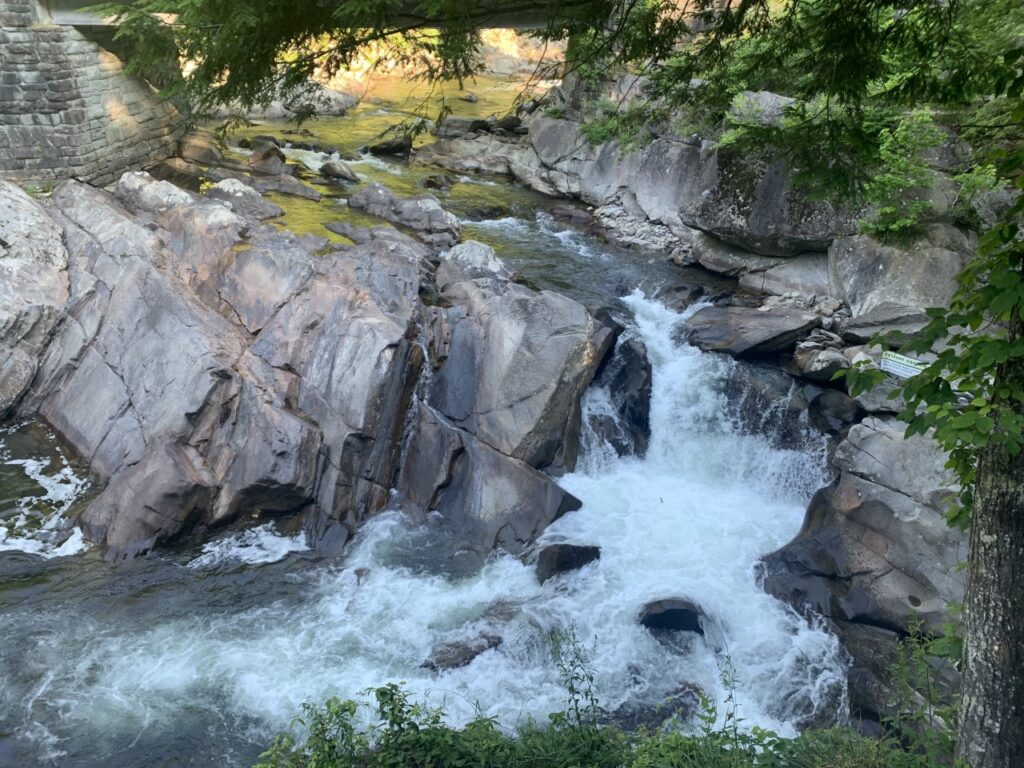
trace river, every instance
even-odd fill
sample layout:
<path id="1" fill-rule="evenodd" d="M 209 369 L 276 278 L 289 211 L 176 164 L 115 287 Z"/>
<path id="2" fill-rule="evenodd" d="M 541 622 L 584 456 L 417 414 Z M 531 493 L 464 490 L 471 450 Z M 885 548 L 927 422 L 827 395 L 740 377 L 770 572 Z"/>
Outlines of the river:
<path id="1" fill-rule="evenodd" d="M 799 528 L 810 496 L 825 480 L 823 439 L 808 431 L 801 446 L 784 448 L 773 438 L 771 417 L 764 433 L 753 433 L 737 420 L 723 388 L 737 364 L 672 340 L 680 316 L 647 297 L 676 270 L 656 255 L 620 250 L 551 216 L 551 202 L 501 179 L 460 179 L 441 200 L 464 220 L 464 236 L 490 243 L 531 285 L 566 292 L 590 306 L 618 304 L 633 316 L 625 333 L 645 341 L 653 364 L 652 439 L 646 458 L 620 457 L 587 429 L 578 471 L 558 480 L 584 504 L 552 525 L 542 540 L 600 545 L 600 561 L 539 585 L 532 567 L 508 556 L 493 556 L 479 574 L 458 578 L 441 573 L 424 557 L 426 533 L 390 511 L 367 522 L 340 561 L 317 560 L 300 532 L 285 523 L 225 534 L 197 550 L 171 550 L 111 568 L 74 533 L 59 532 L 93 492 L 84 471 L 41 424 L 10 426 L 0 436 L 0 766 L 247 766 L 306 702 L 352 696 L 387 681 L 403 682 L 414 697 L 445 708 L 452 723 L 490 715 L 509 728 L 559 709 L 565 697 L 546 637 L 552 631 L 574 628 L 589 656 L 601 704 L 607 709 L 654 706 L 684 687 L 696 687 L 721 703 L 731 694 L 742 722 L 793 734 L 801 723 L 843 716 L 843 655 L 835 639 L 762 591 L 756 580 L 757 558 L 787 542 Z M 683 595 L 701 604 L 716 630 L 686 646 L 666 646 L 636 623 L 637 610 L 648 600 Z M 350 150 L 401 109 L 387 100 L 312 126 L 318 140 L 346 138 Z M 484 635 L 501 635 L 503 642 L 464 667 L 437 673 L 421 666 L 437 646 Z M 407 195 L 433 170 L 364 156 L 352 164 L 357 173 Z M 288 200 L 288 225 L 319 232 L 323 219 L 359 217 L 329 196 L 320 204 Z M 593 388 L 584 399 L 587 414 L 605 408 L 605 394 Z M 289 152 L 314 167 L 322 155 Z"/>

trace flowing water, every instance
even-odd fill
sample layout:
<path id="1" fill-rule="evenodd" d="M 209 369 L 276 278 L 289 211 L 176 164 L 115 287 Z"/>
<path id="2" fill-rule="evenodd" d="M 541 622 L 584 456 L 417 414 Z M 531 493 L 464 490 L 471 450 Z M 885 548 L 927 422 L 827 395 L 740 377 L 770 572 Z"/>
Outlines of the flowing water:
<path id="1" fill-rule="evenodd" d="M 600 702 L 608 711 L 655 705 L 682 689 L 696 687 L 721 703 L 731 694 L 743 722 L 792 734 L 801 722 L 842 715 L 845 674 L 837 641 L 758 589 L 755 570 L 757 558 L 785 543 L 799 528 L 807 501 L 824 479 L 821 442 L 811 434 L 799 450 L 780 448 L 770 435 L 752 434 L 728 415 L 735 411 L 722 389 L 736 364 L 673 341 L 679 316 L 634 290 L 622 300 L 634 317 L 627 332 L 645 341 L 653 363 L 652 441 L 646 458 L 620 458 L 588 430 L 578 471 L 559 480 L 584 506 L 551 525 L 543 540 L 600 545 L 602 557 L 579 571 L 538 584 L 531 565 L 496 555 L 472 578 L 440 576 L 416 556 L 425 534 L 393 511 L 367 522 L 341 561 L 316 561 L 300 531 L 281 525 L 227 533 L 196 551 L 171 551 L 111 568 L 65 526 L 89 495 L 88 482 L 53 436 L 33 424 L 0 434 L 0 766 L 246 766 L 307 700 L 355 696 L 374 685 L 401 680 L 416 698 L 443 706 L 456 724 L 483 713 L 510 727 L 560 709 L 565 698 L 547 636 L 572 626 L 590 656 Z M 590 304 L 611 303 L 625 291 L 669 273 L 661 258 L 616 250 L 549 217 L 521 189 L 484 180 L 461 182 L 503 204 L 501 215 L 466 220 L 465 235 L 491 243 L 528 280 L 539 287 L 563 290 Z M 687 645 L 664 645 L 635 622 L 645 602 L 677 595 L 701 604 L 714 630 Z M 437 647 L 499 634 L 504 641 L 461 668 L 436 673 L 422 666 Z M 607 409 L 607 394 L 593 388 L 584 401 L 587 413 Z M 307 214 L 321 220 L 344 209 L 329 199 Z M 406 181 L 418 173 L 397 162 L 381 172 Z"/>

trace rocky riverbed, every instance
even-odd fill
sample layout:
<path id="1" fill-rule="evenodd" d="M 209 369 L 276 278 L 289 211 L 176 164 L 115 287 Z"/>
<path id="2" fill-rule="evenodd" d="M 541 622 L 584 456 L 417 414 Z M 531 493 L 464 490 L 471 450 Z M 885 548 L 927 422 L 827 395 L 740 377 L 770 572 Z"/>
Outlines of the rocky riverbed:
<path id="1" fill-rule="evenodd" d="M 438 140 L 374 149 L 365 120 L 396 119 L 380 104 L 303 134 L 272 122 L 251 129 L 227 148 L 206 133 L 185 140 L 180 158 L 123 178 L 106 191 L 67 181 L 41 201 L 0 183 L 0 333 L 0 410 L 10 426 L 2 434 L 0 603 L 5 615 L 0 763 L 137 765 L 176 748 L 194 760 L 243 765 L 303 702 L 396 679 L 465 720 L 479 707 L 507 724 L 556 709 L 561 696 L 544 637 L 572 625 L 590 648 L 604 706 L 624 723 L 698 688 L 724 699 L 723 670 L 738 677 L 737 701 L 746 722 L 787 731 L 854 715 L 870 720 L 888 712 L 886 662 L 897 639 L 918 619 L 937 631 L 946 604 L 961 599 L 964 538 L 944 526 L 944 505 L 955 490 L 928 438 L 904 439 L 884 390 L 853 399 L 831 381 L 833 372 L 881 352 L 862 343 L 876 328 L 914 329 L 926 306 L 948 300 L 953 274 L 970 252 L 971 238 L 940 222 L 917 244 L 900 251 L 852 233 L 856 213 L 803 201 L 771 162 L 739 165 L 694 142 L 664 136 L 638 155 L 584 144 L 573 122 L 538 113 L 506 121 L 480 113 L 441 126 Z"/>

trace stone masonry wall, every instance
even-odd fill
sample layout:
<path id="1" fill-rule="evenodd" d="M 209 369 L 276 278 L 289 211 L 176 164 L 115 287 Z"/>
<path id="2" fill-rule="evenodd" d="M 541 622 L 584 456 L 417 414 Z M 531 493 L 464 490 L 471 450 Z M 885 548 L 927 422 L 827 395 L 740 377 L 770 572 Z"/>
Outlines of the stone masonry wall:
<path id="1" fill-rule="evenodd" d="M 138 168 L 173 155 L 184 123 L 173 106 L 158 99 L 149 84 L 125 74 L 122 61 L 72 27 L 57 26 L 40 19 L 34 0 L 0 0 L 0 178 L 27 181 L 46 181 L 72 177 L 100 185 L 110 183 L 126 170 Z"/>

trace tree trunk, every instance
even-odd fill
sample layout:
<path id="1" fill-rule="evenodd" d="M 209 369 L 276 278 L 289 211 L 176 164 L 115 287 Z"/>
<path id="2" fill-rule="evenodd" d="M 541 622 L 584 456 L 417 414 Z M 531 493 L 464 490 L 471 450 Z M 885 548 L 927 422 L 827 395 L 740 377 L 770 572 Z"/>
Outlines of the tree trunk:
<path id="1" fill-rule="evenodd" d="M 982 452 L 977 469 L 970 538 L 969 566 L 964 610 L 965 644 L 960 714 L 956 756 L 972 768 L 1019 768 L 1024 765 L 1024 450 L 1015 457 L 991 442 Z M 1003 365 L 996 378 L 1012 387 L 1020 387 L 1022 372 L 1019 363 Z M 1000 404 L 1021 411 L 1020 402 Z"/>

